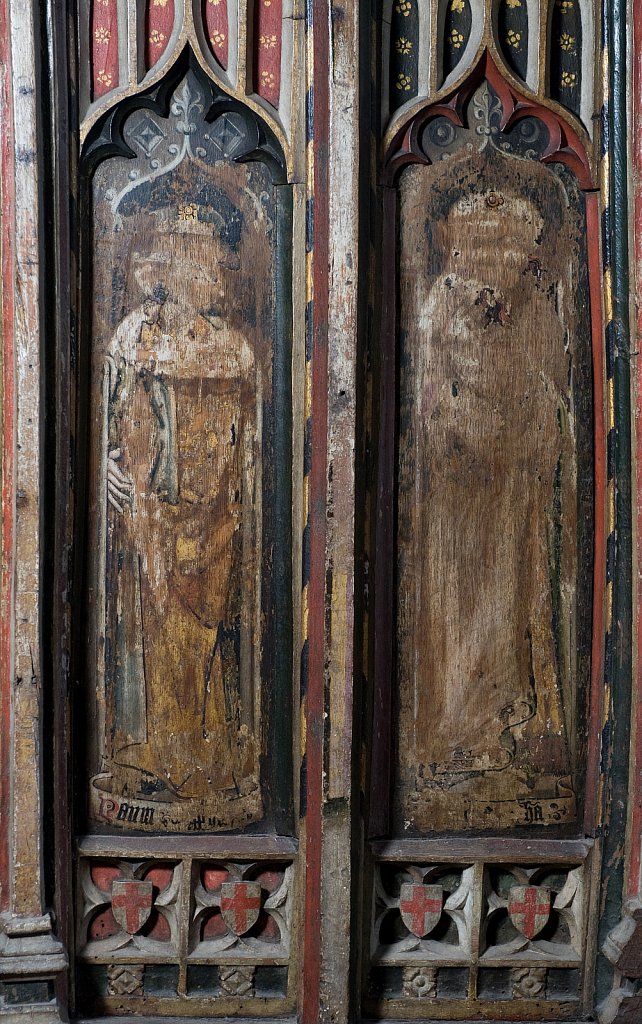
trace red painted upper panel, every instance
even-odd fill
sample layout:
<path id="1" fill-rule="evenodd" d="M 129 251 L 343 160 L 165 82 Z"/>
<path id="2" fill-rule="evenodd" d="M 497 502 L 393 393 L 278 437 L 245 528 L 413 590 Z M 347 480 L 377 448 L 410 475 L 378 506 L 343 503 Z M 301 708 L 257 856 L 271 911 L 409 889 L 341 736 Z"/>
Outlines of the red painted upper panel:
<path id="1" fill-rule="evenodd" d="M 146 24 L 146 64 L 148 69 L 153 68 L 165 52 L 173 29 L 175 13 L 174 0 L 148 0 Z"/>
<path id="2" fill-rule="evenodd" d="M 257 93 L 276 108 L 279 104 L 281 81 L 282 25 L 282 0 L 258 0 L 255 12 L 255 88 Z"/>
<path id="3" fill-rule="evenodd" d="M 91 20 L 92 84 L 92 99 L 96 100 L 115 89 L 119 85 L 118 36 L 118 23 L 117 0 L 93 0 Z"/>
<path id="4" fill-rule="evenodd" d="M 213 54 L 220 65 L 227 70 L 228 64 L 228 21 L 227 0 L 203 0 L 206 35 Z"/>

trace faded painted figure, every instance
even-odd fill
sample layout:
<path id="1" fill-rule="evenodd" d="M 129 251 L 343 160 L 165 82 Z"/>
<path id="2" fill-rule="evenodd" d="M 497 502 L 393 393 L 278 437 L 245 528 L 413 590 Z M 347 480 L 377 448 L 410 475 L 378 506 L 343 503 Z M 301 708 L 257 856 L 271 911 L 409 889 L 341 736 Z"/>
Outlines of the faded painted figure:
<path id="1" fill-rule="evenodd" d="M 402 792 L 400 827 L 423 831 L 573 822 L 577 814 L 578 690 L 586 682 L 587 620 L 579 605 L 590 607 L 590 521 L 591 517 L 590 350 L 585 277 L 579 243 L 581 218 L 560 180 L 541 165 L 489 150 L 404 171 L 401 188 L 401 346 L 397 636 L 400 698 L 399 781 Z"/>
<path id="2" fill-rule="evenodd" d="M 258 281 L 243 258 L 261 226 L 250 220 L 267 214 L 238 183 L 239 170 L 222 168 L 223 186 L 199 185 L 198 174 L 187 161 L 179 170 L 128 198 L 129 269 L 124 289 L 128 311 L 107 343 L 104 365 L 103 490 L 106 535 L 105 650 L 104 656 L 106 737 L 102 773 L 93 779 L 92 800 L 96 816 L 115 824 L 181 830 L 239 827 L 263 817 L 259 772 L 260 741 L 255 732 L 260 667 L 260 577 L 263 387 L 269 383 L 264 330 L 269 286 L 268 252 L 254 251 L 264 262 Z"/>

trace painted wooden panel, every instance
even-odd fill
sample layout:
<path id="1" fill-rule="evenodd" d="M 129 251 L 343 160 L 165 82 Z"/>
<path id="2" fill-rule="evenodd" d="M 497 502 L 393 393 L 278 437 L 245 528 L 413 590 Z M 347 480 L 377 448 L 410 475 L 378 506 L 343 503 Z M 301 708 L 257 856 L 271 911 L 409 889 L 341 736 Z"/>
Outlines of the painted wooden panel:
<path id="1" fill-rule="evenodd" d="M 549 63 L 550 93 L 552 97 L 579 116 L 581 111 L 583 61 L 582 56 L 583 35 L 582 28 L 582 15 L 580 0 L 555 0 L 551 14 L 549 47 L 550 51 Z"/>
<path id="2" fill-rule="evenodd" d="M 237 829 L 272 817 L 277 788 L 288 788 L 290 676 L 275 648 L 287 650 L 290 623 L 277 609 L 288 607 L 288 575 L 282 572 L 284 546 L 288 543 L 290 493 L 274 482 L 288 480 L 287 442 L 277 451 L 276 437 L 290 434 L 288 389 L 282 380 L 285 337 L 278 337 L 288 299 L 279 293 L 275 244 L 284 210 L 266 162 L 234 162 L 259 148 L 259 131 L 252 118 L 228 109 L 208 123 L 202 115 L 212 106 L 211 88 L 190 72 L 174 91 L 168 119 L 140 108 L 127 118 L 123 138 L 138 159 L 115 157 L 100 163 L 90 188 L 93 211 L 92 349 L 89 392 L 91 418 L 88 576 L 89 688 L 96 693 L 95 726 L 88 743 L 89 813 L 91 825 L 179 832 Z M 277 785 L 270 759 L 269 702 L 277 706 L 285 744 L 279 751 L 281 780 Z M 277 408 L 274 388 L 284 388 Z"/>
<path id="3" fill-rule="evenodd" d="M 258 0 L 255 13 L 255 88 L 259 95 L 274 106 L 278 108 L 281 86 L 281 63 L 283 24 L 282 0 Z"/>
<path id="4" fill-rule="evenodd" d="M 91 12 L 92 95 L 92 99 L 97 99 L 113 90 L 119 83 L 119 32 L 117 0 L 93 0 Z"/>
<path id="5" fill-rule="evenodd" d="M 448 0 L 443 6 L 443 22 L 444 26 L 442 48 L 443 46 L 443 78 L 445 79 L 458 67 L 465 53 L 471 33 L 473 17 L 470 0 Z"/>
<path id="6" fill-rule="evenodd" d="M 476 128 L 458 130 L 443 117 L 428 124 L 421 145 L 435 163 L 404 169 L 399 184 L 400 364 L 397 518 L 397 602 L 396 635 L 398 686 L 397 764 L 394 812 L 397 833 L 572 824 L 577 821 L 581 802 L 584 720 L 590 656 L 592 535 L 592 391 L 584 200 L 572 176 L 529 159 L 544 151 L 549 133 L 534 117 L 523 120 L 503 139 L 494 135 L 497 100 L 486 85 L 475 96 L 469 118 Z"/>
<path id="7" fill-rule="evenodd" d="M 160 59 L 168 47 L 173 28 L 175 15 L 174 0 L 148 0 L 146 23 L 146 63 L 148 68 L 152 68 Z"/>
<path id="8" fill-rule="evenodd" d="M 390 35 L 390 52 L 389 56 L 390 72 L 390 90 L 389 103 L 391 112 L 396 109 L 418 94 L 419 47 L 419 30 L 420 12 L 416 3 L 411 0 L 396 0 L 392 5 Z"/>
<path id="9" fill-rule="evenodd" d="M 223 68 L 227 68 L 229 56 L 229 33 L 227 0 L 205 0 L 203 7 L 204 11 L 204 20 L 207 38 L 214 55 Z"/>
<path id="10" fill-rule="evenodd" d="M 502 0 L 498 10 L 498 40 L 501 51 L 510 69 L 522 80 L 526 81 L 528 67 L 529 31 L 529 22 L 527 0 Z"/>

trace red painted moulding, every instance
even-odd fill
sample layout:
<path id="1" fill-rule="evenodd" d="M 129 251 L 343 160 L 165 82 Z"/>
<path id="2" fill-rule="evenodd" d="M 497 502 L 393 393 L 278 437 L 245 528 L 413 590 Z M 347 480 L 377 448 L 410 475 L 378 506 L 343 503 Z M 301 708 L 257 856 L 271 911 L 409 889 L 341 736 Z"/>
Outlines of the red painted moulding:
<path id="1" fill-rule="evenodd" d="M 255 91 L 274 107 L 278 107 L 280 98 L 282 39 L 282 0 L 258 0 L 255 12 L 254 46 L 255 50 Z"/>
<path id="2" fill-rule="evenodd" d="M 573 172 L 585 194 L 594 399 L 593 404 L 595 459 L 594 543 L 593 566 L 592 653 L 590 689 L 590 730 L 587 753 L 587 779 L 583 829 L 588 836 L 595 833 L 600 749 L 600 714 L 602 708 L 606 563 L 606 452 L 604 354 L 604 327 L 602 301 L 602 269 L 600 251 L 600 197 L 593 180 L 588 153 L 578 133 L 561 115 L 515 89 L 504 79 L 487 49 L 467 79 L 441 100 L 417 112 L 394 136 L 383 162 L 384 205 L 384 249 L 395 251 L 394 231 L 396 202 L 395 179 L 405 165 L 431 163 L 418 144 L 423 127 L 437 116 L 445 116 L 455 125 L 463 128 L 466 108 L 476 89 L 486 80 L 500 99 L 502 111 L 500 130 L 505 131 L 527 116 L 541 120 L 549 131 L 549 144 L 540 159 L 545 163 L 562 162 Z M 372 771 L 370 836 L 386 834 L 388 826 L 391 763 L 392 637 L 388 637 L 391 612 L 389 596 L 375 597 L 375 677 L 374 750 Z M 379 508 L 377 550 L 392 550 L 392 508 L 381 508 L 393 469 L 394 440 L 386 435 L 394 423 L 394 361 L 385 342 L 382 346 L 382 373 L 379 451 L 383 453 L 377 499 Z M 637 165 L 642 175 L 642 52 L 638 52 L 635 70 L 637 87 Z M 395 329 L 394 289 L 389 290 L 382 313 L 382 336 L 393 337 Z M 633 835 L 638 836 L 642 830 L 642 779 L 637 772 Z M 642 266 L 642 186 L 638 188 L 636 211 L 638 264 Z M 640 850 L 631 864 L 631 892 L 639 890 Z M 642 531 L 642 472 L 638 476 L 638 526 Z M 638 743 L 642 760 L 642 700 L 638 706 Z M 636 0 L 638 32 L 642 35 L 642 0 Z M 642 438 L 638 442 L 638 466 L 642 465 Z M 638 623 L 638 638 L 642 645 L 642 619 Z M 638 410 L 642 410 L 642 386 L 638 399 Z M 388 786 L 384 799 L 381 792 L 387 779 Z M 642 335 L 642 311 L 638 328 Z M 642 665 L 639 685 L 642 693 Z"/>
<path id="3" fill-rule="evenodd" d="M 483 81 L 487 81 L 497 94 L 502 108 L 501 131 L 508 130 L 524 117 L 536 117 L 545 124 L 549 132 L 549 145 L 540 159 L 544 162 L 562 162 L 574 172 L 583 190 L 594 188 L 588 155 L 579 135 L 571 125 L 559 115 L 536 100 L 519 92 L 503 78 L 490 53 L 486 50 L 469 76 L 452 92 L 436 103 L 421 110 L 401 128 L 392 141 L 384 165 L 385 184 L 392 184 L 398 171 L 408 163 L 430 163 L 419 147 L 420 133 L 427 122 L 438 116 L 446 116 L 455 126 L 463 126 L 466 107 L 474 92 Z"/>
<path id="4" fill-rule="evenodd" d="M 97 100 L 119 86 L 119 66 L 118 51 L 119 45 L 117 0 L 93 0 L 91 19 L 91 31 L 92 99 Z"/>
<path id="5" fill-rule="evenodd" d="M 166 50 L 173 30 L 175 14 L 174 5 L 174 0 L 148 0 L 146 23 L 146 65 L 148 70 L 155 66 L 161 58 Z"/>
<path id="6" fill-rule="evenodd" d="M 0 172 L 2 292 L 3 382 L 2 531 L 2 566 L 0 600 L 0 697 L 1 707 L 0 730 L 0 911 L 5 912 L 10 909 L 10 849 L 9 845 L 11 704 L 12 686 L 12 646 L 14 555 L 14 454 L 15 432 L 15 359 L 13 326 L 14 318 L 14 253 L 12 232 L 13 224 L 14 190 L 12 98 L 12 76 L 8 0 L 0 0 Z"/>

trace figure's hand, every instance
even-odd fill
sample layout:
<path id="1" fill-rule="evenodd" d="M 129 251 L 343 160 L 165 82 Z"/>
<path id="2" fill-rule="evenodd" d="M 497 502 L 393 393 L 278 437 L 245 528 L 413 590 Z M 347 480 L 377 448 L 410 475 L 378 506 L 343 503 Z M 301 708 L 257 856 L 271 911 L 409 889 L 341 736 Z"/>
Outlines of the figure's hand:
<path id="1" fill-rule="evenodd" d="M 117 460 L 121 458 L 122 453 L 120 448 L 109 450 L 107 465 L 107 498 L 110 505 L 118 512 L 122 514 L 126 503 L 131 504 L 132 496 L 133 482 L 126 476 L 118 465 Z"/>

